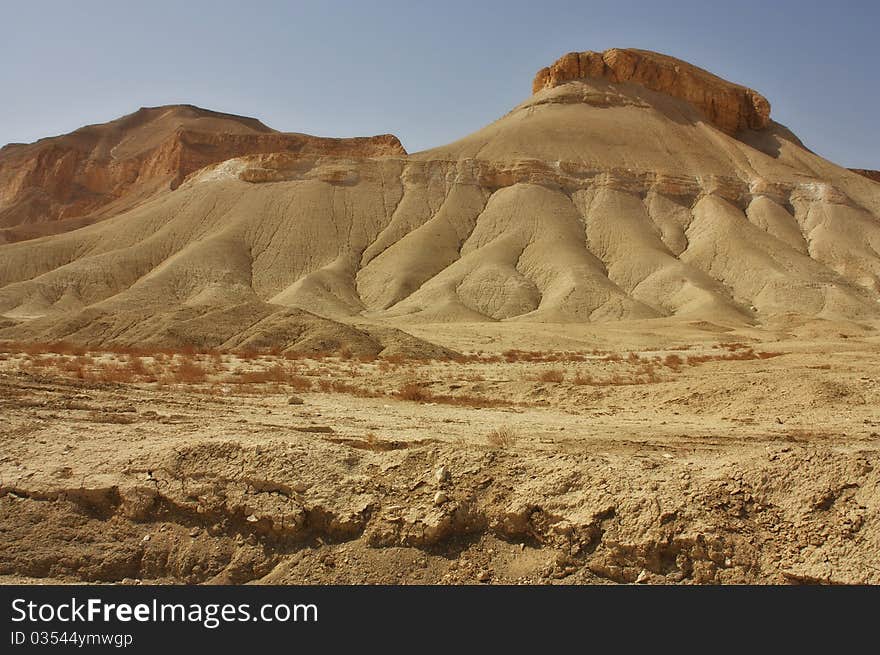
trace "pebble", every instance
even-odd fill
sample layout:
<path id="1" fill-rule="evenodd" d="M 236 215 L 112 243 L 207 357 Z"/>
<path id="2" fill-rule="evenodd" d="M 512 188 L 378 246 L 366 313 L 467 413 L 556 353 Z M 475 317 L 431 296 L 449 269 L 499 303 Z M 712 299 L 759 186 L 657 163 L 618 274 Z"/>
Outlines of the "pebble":
<path id="1" fill-rule="evenodd" d="M 448 501 L 448 495 L 442 491 L 438 491 L 434 496 L 433 501 L 434 505 L 439 506 Z"/>
<path id="2" fill-rule="evenodd" d="M 148 533 L 147 535 L 144 536 L 142 540 L 143 542 L 147 542 L 150 541 L 151 537 Z"/>
<path id="3" fill-rule="evenodd" d="M 491 576 L 490 572 L 486 570 L 483 570 L 478 573 L 477 578 L 478 582 L 487 582 L 490 580 Z"/>
<path id="4" fill-rule="evenodd" d="M 645 582 L 648 578 L 648 574 L 646 570 L 641 570 L 641 571 L 636 579 L 636 583 L 640 584 Z"/>
<path id="5" fill-rule="evenodd" d="M 303 399 L 299 397 L 294 395 L 289 397 L 288 402 L 289 405 L 300 405 L 304 404 L 304 400 Z"/>
<path id="6" fill-rule="evenodd" d="M 435 472 L 435 478 L 438 483 L 443 483 L 447 481 L 451 478 L 451 474 L 445 465 L 438 468 Z"/>

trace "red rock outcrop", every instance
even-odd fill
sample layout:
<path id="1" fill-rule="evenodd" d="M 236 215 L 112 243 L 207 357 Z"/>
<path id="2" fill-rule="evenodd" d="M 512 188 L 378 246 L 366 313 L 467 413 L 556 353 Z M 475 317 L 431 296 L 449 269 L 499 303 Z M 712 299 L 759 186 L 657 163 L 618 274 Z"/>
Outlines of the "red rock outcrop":
<path id="1" fill-rule="evenodd" d="M 189 174 L 207 165 L 243 155 L 277 152 L 357 157 L 372 157 L 406 154 L 399 140 L 393 135 L 336 139 L 275 131 L 255 119 L 219 113 L 185 105 L 147 108 L 108 123 L 86 127 L 66 135 L 44 139 L 32 144 L 12 144 L 0 149 L 0 241 L 14 241 L 73 229 L 100 219 L 107 212 L 118 213 L 161 190 L 174 189 Z"/>
<path id="2" fill-rule="evenodd" d="M 578 79 L 599 78 L 618 83 L 630 82 L 687 101 L 701 111 L 709 122 L 728 134 L 733 134 L 744 129 L 762 129 L 769 125 L 770 103 L 754 90 L 729 82 L 695 66 L 674 58 L 649 51 L 632 49 L 610 49 L 603 52 L 574 52 L 566 54 L 550 66 L 539 71 L 533 82 L 533 93 Z"/>

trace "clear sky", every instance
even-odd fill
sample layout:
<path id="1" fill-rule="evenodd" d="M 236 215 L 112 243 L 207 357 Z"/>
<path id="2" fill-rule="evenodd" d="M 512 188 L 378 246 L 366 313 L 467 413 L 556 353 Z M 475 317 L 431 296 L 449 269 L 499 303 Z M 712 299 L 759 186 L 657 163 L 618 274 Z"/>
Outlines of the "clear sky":
<path id="1" fill-rule="evenodd" d="M 411 153 L 455 140 L 498 118 L 529 95 L 534 73 L 568 51 L 634 46 L 671 54 L 762 92 L 771 101 L 773 118 L 791 128 L 812 149 L 838 163 L 853 167 L 880 168 L 880 83 L 880 0 L 786 0 L 574 1 L 552 0 L 325 1 L 77 0 L 0 0 L 0 142 L 27 142 L 120 116 L 141 107 L 182 102 L 259 118 L 276 129 L 332 136 L 395 133 Z"/>

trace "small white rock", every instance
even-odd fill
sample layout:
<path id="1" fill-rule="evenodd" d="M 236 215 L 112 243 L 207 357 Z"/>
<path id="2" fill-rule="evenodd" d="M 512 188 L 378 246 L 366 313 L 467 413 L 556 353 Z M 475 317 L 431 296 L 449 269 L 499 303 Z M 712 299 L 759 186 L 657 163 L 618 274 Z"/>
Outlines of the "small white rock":
<path id="1" fill-rule="evenodd" d="M 250 514 L 246 519 L 247 522 L 255 523 L 259 520 L 257 516 L 254 514 Z"/>
<path id="2" fill-rule="evenodd" d="M 434 496 L 433 501 L 434 505 L 439 506 L 448 501 L 448 495 L 442 491 L 438 491 Z"/>
<path id="3" fill-rule="evenodd" d="M 648 575 L 647 571 L 643 569 L 641 571 L 636 579 L 636 583 L 640 584 L 643 583 L 647 580 L 648 576 Z"/>
<path id="4" fill-rule="evenodd" d="M 142 540 L 143 542 L 147 542 L 150 541 L 151 537 L 148 533 L 147 535 L 144 536 Z"/>
<path id="5" fill-rule="evenodd" d="M 438 483 L 442 483 L 447 481 L 450 479 L 451 475 L 449 471 L 445 465 L 441 465 L 435 472 L 435 478 Z"/>

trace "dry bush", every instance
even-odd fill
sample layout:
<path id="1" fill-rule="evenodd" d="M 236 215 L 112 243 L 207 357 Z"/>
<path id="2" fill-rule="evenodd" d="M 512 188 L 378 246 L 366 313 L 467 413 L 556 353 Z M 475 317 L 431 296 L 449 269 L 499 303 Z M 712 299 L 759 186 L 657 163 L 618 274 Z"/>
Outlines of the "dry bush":
<path id="1" fill-rule="evenodd" d="M 661 381 L 660 377 L 657 374 L 653 363 L 648 363 L 639 368 L 636 374 L 635 380 L 632 384 L 653 384 Z"/>
<path id="2" fill-rule="evenodd" d="M 396 397 L 401 400 L 413 401 L 420 402 L 425 400 L 429 397 L 429 393 L 420 385 L 414 382 L 410 382 L 403 385 L 394 395 Z"/>
<path id="3" fill-rule="evenodd" d="M 670 353 L 663 359 L 663 363 L 665 366 L 674 370 L 678 370 L 682 366 L 683 362 L 682 358 L 678 355 L 674 353 Z"/>
<path id="4" fill-rule="evenodd" d="M 297 375 L 291 375 L 286 381 L 290 386 L 299 391 L 306 391 L 312 389 L 312 381 L 304 377 Z"/>
<path id="5" fill-rule="evenodd" d="M 687 359 L 687 365 L 694 366 L 711 361 L 744 361 L 760 359 L 767 359 L 783 355 L 785 353 L 779 352 L 755 352 L 751 347 L 744 350 L 738 348 L 740 344 L 732 344 L 737 346 L 737 348 L 727 349 L 731 351 L 726 354 L 717 355 L 711 354 L 689 356 Z"/>
<path id="6" fill-rule="evenodd" d="M 559 369 L 548 369 L 539 374 L 538 381 L 552 383 L 560 383 L 564 381 L 565 377 L 565 373 Z"/>
<path id="7" fill-rule="evenodd" d="M 434 403 L 468 407 L 491 407 L 510 406 L 515 403 L 507 400 L 467 394 L 452 396 L 454 395 L 443 394 L 445 395 L 429 395 L 428 400 Z"/>
<path id="8" fill-rule="evenodd" d="M 360 397 L 376 397 L 380 395 L 378 392 L 337 380 L 331 383 L 329 390 L 338 393 L 344 393 Z"/>
<path id="9" fill-rule="evenodd" d="M 224 370 L 225 366 L 224 365 L 223 356 L 218 352 L 213 352 L 204 356 L 202 360 L 202 365 L 206 372 L 214 373 L 218 373 Z"/>
<path id="10" fill-rule="evenodd" d="M 54 367 L 56 364 L 56 359 L 53 357 L 44 355 L 42 356 L 36 356 L 29 360 L 30 362 L 30 366 L 36 368 L 43 368 Z"/>
<path id="11" fill-rule="evenodd" d="M 233 384 L 255 384 L 278 383 L 288 382 L 290 378 L 285 368 L 280 364 L 276 364 L 267 368 L 254 371 L 238 371 L 227 381 Z"/>
<path id="12" fill-rule="evenodd" d="M 486 438 L 489 445 L 498 448 L 509 448 L 516 444 L 517 438 L 516 432 L 508 426 L 500 426 L 490 431 Z"/>
<path id="13" fill-rule="evenodd" d="M 171 371 L 171 378 L 173 382 L 188 384 L 195 384 L 204 383 L 207 378 L 207 374 L 199 364 L 188 357 L 183 357 L 181 362 Z"/>
<path id="14" fill-rule="evenodd" d="M 147 368 L 142 357 L 137 355 L 130 355 L 127 360 L 126 367 L 133 376 L 140 377 L 144 377 L 150 375 L 150 372 Z"/>
<path id="15" fill-rule="evenodd" d="M 646 363 L 639 367 L 635 372 L 626 374 L 614 373 L 606 378 L 597 378 L 589 374 L 583 374 L 579 372 L 574 379 L 574 384 L 599 387 L 610 386 L 624 386 L 652 384 L 664 381 L 657 373 L 653 363 Z"/>
<path id="16" fill-rule="evenodd" d="M 502 352 L 502 357 L 509 363 L 520 361 L 532 363 L 573 362 L 582 362 L 587 360 L 586 354 L 581 352 L 573 351 L 526 351 L 513 349 Z M 484 358 L 479 361 L 492 361 L 497 359 L 497 355 L 489 359 Z"/>
<path id="17" fill-rule="evenodd" d="M 70 359 L 65 359 L 59 366 L 59 370 L 68 375 L 80 379 L 86 379 L 88 367 L 92 366 L 93 360 L 89 355 L 79 356 Z"/>
<path id="18" fill-rule="evenodd" d="M 632 364 L 636 364 L 641 362 L 641 358 L 637 353 L 633 352 L 629 352 L 628 356 L 627 357 L 627 361 Z"/>
<path id="19" fill-rule="evenodd" d="M 402 386 L 393 396 L 398 399 L 419 402 L 430 402 L 442 404 L 471 407 L 486 407 L 509 406 L 515 404 L 506 400 L 465 394 L 461 395 L 451 395 L 445 394 L 435 395 L 415 382 L 411 382 Z"/>
<path id="20" fill-rule="evenodd" d="M 134 377 L 130 370 L 125 365 L 114 362 L 101 362 L 94 366 L 91 372 L 86 373 L 86 379 L 92 380 L 97 382 L 123 384 L 127 384 L 134 381 Z"/>

